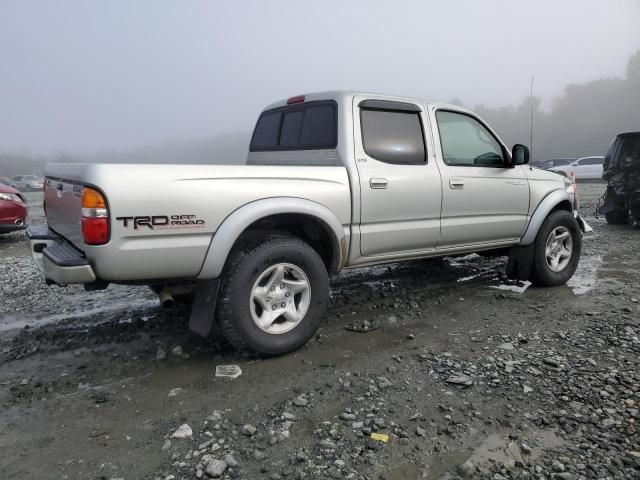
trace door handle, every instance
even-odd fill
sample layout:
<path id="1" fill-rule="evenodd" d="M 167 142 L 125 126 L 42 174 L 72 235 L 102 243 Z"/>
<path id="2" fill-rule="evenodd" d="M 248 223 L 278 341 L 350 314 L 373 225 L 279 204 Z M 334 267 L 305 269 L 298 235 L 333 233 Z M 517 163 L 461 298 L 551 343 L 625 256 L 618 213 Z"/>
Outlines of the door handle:
<path id="1" fill-rule="evenodd" d="M 386 189 L 388 185 L 388 180 L 385 178 L 370 178 L 369 183 L 371 188 L 374 189 Z"/>
<path id="2" fill-rule="evenodd" d="M 449 182 L 450 188 L 453 189 L 460 189 L 464 188 L 464 181 L 459 179 L 450 179 Z"/>

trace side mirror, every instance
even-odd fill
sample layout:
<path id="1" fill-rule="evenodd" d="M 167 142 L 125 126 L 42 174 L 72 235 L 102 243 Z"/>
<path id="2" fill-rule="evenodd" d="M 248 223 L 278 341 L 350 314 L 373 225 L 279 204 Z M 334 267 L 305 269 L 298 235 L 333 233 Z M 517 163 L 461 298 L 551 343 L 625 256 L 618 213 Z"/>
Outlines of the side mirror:
<path id="1" fill-rule="evenodd" d="M 529 163 L 530 152 L 527 146 L 520 144 L 514 144 L 512 151 L 512 166 L 520 165 L 524 165 Z"/>

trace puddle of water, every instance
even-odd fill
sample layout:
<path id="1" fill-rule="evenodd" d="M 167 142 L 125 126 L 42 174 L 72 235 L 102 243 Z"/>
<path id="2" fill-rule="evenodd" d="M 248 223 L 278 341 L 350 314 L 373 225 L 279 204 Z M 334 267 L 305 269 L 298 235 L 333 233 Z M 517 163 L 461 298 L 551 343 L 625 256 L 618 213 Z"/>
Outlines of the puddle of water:
<path id="1" fill-rule="evenodd" d="M 113 313 L 120 310 L 129 309 L 139 310 L 158 306 L 158 299 L 146 299 L 142 300 L 137 300 L 125 303 L 123 302 L 113 303 L 105 306 L 88 309 L 80 311 L 75 311 L 62 314 L 57 314 L 36 318 L 32 317 L 22 318 L 8 317 L 4 318 L 0 324 L 0 332 L 5 332 L 11 330 L 24 328 L 25 326 L 36 327 L 54 323 L 69 319 L 85 319 L 97 314 L 108 313 Z"/>
<path id="2" fill-rule="evenodd" d="M 482 274 L 482 272 L 465 277 L 462 277 L 458 279 L 457 280 L 458 283 L 466 282 L 472 280 L 481 276 Z"/>
<path id="3" fill-rule="evenodd" d="M 595 288 L 598 282 L 598 274 L 603 261 L 601 256 L 586 256 L 581 258 L 578 268 L 574 274 L 565 285 L 576 295 L 582 295 L 590 291 Z M 503 284 L 490 286 L 490 288 L 522 294 L 532 285 L 529 281 L 518 284 Z M 458 280 L 459 282 L 474 278 L 473 276 L 467 278 Z"/>
<path id="4" fill-rule="evenodd" d="M 481 257 L 477 254 L 473 253 L 468 255 L 457 257 L 446 257 L 445 259 L 449 264 L 451 266 L 462 266 L 467 265 L 468 262 L 477 260 Z"/>
<path id="5" fill-rule="evenodd" d="M 519 447 L 516 443 L 497 434 L 492 434 L 487 437 L 473 452 L 468 458 L 473 464 L 485 464 L 489 462 L 501 463 L 510 459 L 521 460 L 523 455 Z M 535 440 L 539 446 L 532 445 L 532 452 L 526 457 L 531 458 L 535 458 L 542 453 L 543 449 L 555 448 L 563 444 L 563 440 L 552 431 L 548 430 L 538 430 L 528 436 Z"/>
<path id="6" fill-rule="evenodd" d="M 589 256 L 587 257 L 582 257 L 578 268 L 571 279 L 567 282 L 567 286 L 571 288 L 576 295 L 582 295 L 590 291 L 597 285 L 597 279 L 599 270 L 603 262 L 601 256 Z"/>
<path id="7" fill-rule="evenodd" d="M 495 286 L 490 286 L 490 288 L 518 293 L 522 294 L 532 285 L 530 281 L 526 281 L 522 283 L 521 281 L 522 285 L 518 285 L 516 284 L 512 285 L 502 284 Z"/>
<path id="8" fill-rule="evenodd" d="M 390 480 L 415 480 L 419 479 L 420 475 L 420 469 L 417 465 L 413 463 L 408 462 L 398 465 L 390 470 L 386 478 Z"/>
<path id="9" fill-rule="evenodd" d="M 457 466 L 468 460 L 477 465 L 500 464 L 509 460 L 518 461 L 523 461 L 523 455 L 518 444 L 507 437 L 496 433 L 491 433 L 472 449 L 465 451 L 454 451 L 444 457 L 436 459 L 430 466 L 428 479 L 437 479 L 448 478 L 447 474 L 456 472 Z M 545 449 L 556 448 L 563 444 L 563 440 L 550 430 L 535 430 L 527 435 L 529 440 L 525 441 L 532 449 L 530 454 L 525 455 L 527 460 L 536 459 Z"/>

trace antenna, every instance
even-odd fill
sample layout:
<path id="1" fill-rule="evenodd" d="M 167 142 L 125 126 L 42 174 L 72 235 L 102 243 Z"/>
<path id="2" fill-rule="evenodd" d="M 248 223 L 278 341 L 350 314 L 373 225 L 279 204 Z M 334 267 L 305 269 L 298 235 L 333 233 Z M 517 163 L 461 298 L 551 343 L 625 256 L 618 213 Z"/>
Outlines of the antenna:
<path id="1" fill-rule="evenodd" d="M 530 91 L 530 155 L 533 160 L 533 93 L 534 81 L 534 77 L 532 74 L 531 78 Z"/>

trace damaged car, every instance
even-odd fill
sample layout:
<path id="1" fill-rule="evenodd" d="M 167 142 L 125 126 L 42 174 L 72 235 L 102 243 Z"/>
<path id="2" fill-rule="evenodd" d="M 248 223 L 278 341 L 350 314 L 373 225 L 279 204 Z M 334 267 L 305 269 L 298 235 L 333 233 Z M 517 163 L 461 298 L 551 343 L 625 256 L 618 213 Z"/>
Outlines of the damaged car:
<path id="1" fill-rule="evenodd" d="M 0 234 L 8 233 L 26 228 L 27 214 L 27 204 L 19 191 L 11 187 L 0 183 Z"/>
<path id="2" fill-rule="evenodd" d="M 608 182 L 602 205 L 598 209 L 598 213 L 604 215 L 608 224 L 616 225 L 628 223 L 636 227 L 640 227 L 640 132 L 619 133 L 612 141 L 605 157 L 603 179 Z"/>

